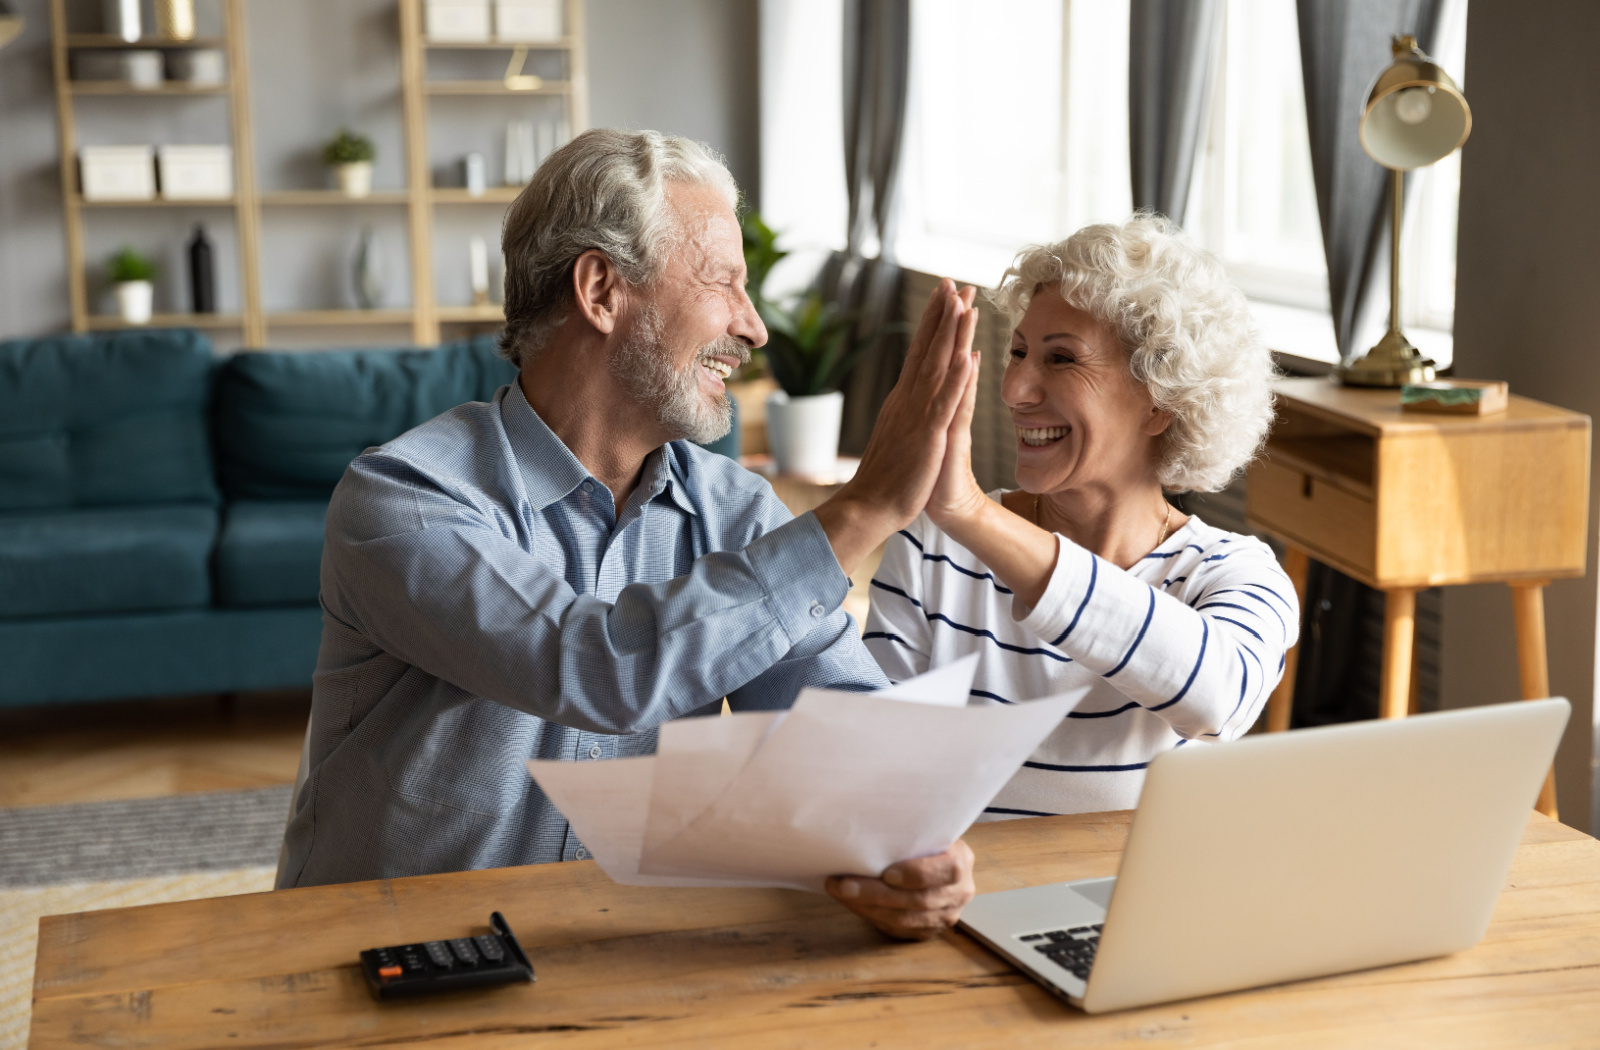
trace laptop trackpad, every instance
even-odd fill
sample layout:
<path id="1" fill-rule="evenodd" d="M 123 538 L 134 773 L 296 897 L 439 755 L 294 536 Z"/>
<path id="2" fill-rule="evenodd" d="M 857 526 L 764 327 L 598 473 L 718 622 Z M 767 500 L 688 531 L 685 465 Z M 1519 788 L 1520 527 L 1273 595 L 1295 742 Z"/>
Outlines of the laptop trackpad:
<path id="1" fill-rule="evenodd" d="M 1114 888 L 1117 880 L 1114 876 L 1105 878 L 1080 880 L 1066 884 L 1067 888 L 1088 901 L 1103 911 L 1108 910 Z"/>

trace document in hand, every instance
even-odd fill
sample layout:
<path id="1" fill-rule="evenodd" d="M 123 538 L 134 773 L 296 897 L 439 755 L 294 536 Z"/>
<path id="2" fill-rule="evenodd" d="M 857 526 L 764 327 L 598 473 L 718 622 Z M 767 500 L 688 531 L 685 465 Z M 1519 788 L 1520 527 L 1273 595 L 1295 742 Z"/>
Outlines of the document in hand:
<path id="1" fill-rule="evenodd" d="M 806 689 L 790 710 L 677 720 L 661 727 L 657 755 L 600 762 L 529 761 L 528 770 L 606 872 L 618 883 L 671 886 L 777 886 L 819 891 L 828 875 L 876 875 L 896 861 L 938 853 L 959 837 L 1072 706 L 1068 697 L 1055 697 L 1007 706 L 965 706 L 977 658 L 972 657 L 873 694 Z"/>

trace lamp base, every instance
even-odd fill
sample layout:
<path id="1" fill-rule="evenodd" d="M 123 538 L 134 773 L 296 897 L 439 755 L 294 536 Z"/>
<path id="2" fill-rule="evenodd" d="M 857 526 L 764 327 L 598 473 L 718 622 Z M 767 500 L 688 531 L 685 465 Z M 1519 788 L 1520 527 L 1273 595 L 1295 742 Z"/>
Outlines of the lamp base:
<path id="1" fill-rule="evenodd" d="M 1397 388 L 1407 384 L 1433 381 L 1435 377 L 1435 362 L 1424 356 L 1397 328 L 1391 328 L 1385 335 L 1366 355 L 1347 366 L 1342 365 L 1334 371 L 1342 385 L 1384 388 Z"/>

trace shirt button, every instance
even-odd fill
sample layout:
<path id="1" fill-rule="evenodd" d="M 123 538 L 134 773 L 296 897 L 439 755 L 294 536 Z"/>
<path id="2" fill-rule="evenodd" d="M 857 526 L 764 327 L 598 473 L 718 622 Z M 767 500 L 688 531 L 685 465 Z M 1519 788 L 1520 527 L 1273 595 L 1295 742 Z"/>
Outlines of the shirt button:
<path id="1" fill-rule="evenodd" d="M 575 859 L 580 860 L 584 860 L 588 859 L 590 855 L 586 847 L 580 846 L 575 851 Z"/>
<path id="2" fill-rule="evenodd" d="M 594 490 L 594 485 L 592 481 L 585 480 L 581 485 L 582 490 L 587 493 L 592 493 Z"/>
<path id="3" fill-rule="evenodd" d="M 603 751 L 600 745 L 594 743 L 589 750 L 588 754 L 591 759 L 597 759 L 601 758 Z"/>
<path id="4" fill-rule="evenodd" d="M 814 601 L 810 607 L 810 615 L 815 618 L 820 618 L 826 614 L 826 608 L 819 602 Z"/>

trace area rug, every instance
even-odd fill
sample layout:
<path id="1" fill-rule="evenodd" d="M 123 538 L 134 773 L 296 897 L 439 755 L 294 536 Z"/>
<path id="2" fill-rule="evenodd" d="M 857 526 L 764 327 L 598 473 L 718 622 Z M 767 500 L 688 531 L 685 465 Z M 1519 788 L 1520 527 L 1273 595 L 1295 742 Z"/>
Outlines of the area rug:
<path id="1" fill-rule="evenodd" d="M 99 882 L 212 871 L 225 871 L 275 864 L 288 811 L 290 786 L 254 790 L 189 794 L 149 799 L 0 809 L 0 888 L 44 886 L 70 882 Z"/>
<path id="2" fill-rule="evenodd" d="M 152 904 L 271 890 L 288 806 L 289 786 L 257 790 L 183 795 L 155 799 L 0 809 L 0 1050 L 22 1050 L 27 1040 L 38 927 L 40 916 Z"/>

